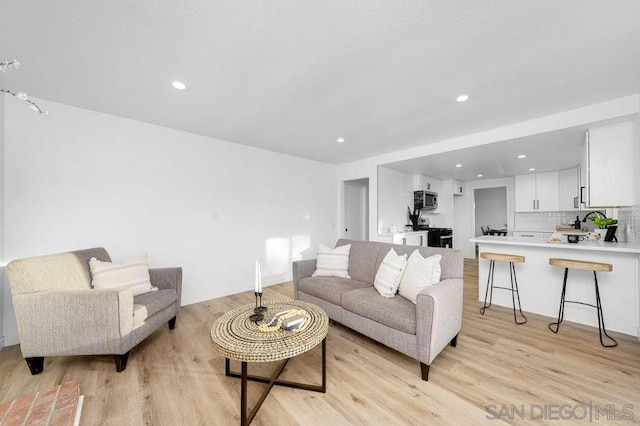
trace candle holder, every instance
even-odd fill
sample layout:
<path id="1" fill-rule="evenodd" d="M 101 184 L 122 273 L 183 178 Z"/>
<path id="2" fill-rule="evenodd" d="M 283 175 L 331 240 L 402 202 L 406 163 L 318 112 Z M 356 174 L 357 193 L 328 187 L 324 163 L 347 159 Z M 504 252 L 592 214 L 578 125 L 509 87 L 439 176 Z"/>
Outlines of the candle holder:
<path id="1" fill-rule="evenodd" d="M 262 292 L 254 292 L 256 300 L 256 302 L 254 310 L 254 314 L 252 314 L 249 318 L 251 321 L 256 322 L 260 321 L 264 319 L 264 313 L 267 312 L 268 308 L 264 306 L 262 306 Z"/>

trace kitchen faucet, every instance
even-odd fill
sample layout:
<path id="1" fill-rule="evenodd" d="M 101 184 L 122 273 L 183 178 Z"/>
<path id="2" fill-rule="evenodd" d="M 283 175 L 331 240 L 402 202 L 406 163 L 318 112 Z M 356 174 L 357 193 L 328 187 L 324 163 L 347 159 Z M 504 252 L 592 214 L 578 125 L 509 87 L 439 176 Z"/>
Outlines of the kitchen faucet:
<path id="1" fill-rule="evenodd" d="M 603 213 L 599 211 L 590 211 L 583 217 L 582 222 L 586 222 L 587 218 L 591 215 L 595 213 L 598 216 L 602 216 L 602 218 L 606 218 L 606 215 Z"/>

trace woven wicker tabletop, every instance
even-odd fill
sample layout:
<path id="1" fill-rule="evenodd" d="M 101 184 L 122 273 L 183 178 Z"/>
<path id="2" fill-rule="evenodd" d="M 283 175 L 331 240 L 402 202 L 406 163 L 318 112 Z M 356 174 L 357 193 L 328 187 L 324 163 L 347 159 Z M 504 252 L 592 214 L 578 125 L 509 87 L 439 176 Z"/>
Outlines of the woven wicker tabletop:
<path id="1" fill-rule="evenodd" d="M 211 329 L 211 344 L 221 354 L 227 358 L 248 362 L 268 362 L 281 360 L 294 357 L 307 351 L 319 344 L 327 335 L 329 323 L 327 315 L 322 309 L 315 305 L 297 300 L 263 300 L 263 305 L 267 307 L 270 313 L 291 309 L 303 309 L 308 315 L 310 320 L 307 326 L 299 331 L 289 331 L 281 330 L 274 332 L 261 332 L 256 324 L 248 318 L 253 312 L 255 304 L 249 304 L 238 307 L 226 313 L 215 321 Z"/>

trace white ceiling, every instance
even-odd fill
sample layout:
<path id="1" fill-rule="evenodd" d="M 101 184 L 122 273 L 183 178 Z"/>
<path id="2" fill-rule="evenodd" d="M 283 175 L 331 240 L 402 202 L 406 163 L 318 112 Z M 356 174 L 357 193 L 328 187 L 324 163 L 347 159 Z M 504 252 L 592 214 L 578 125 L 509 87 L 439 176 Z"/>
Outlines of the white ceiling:
<path id="1" fill-rule="evenodd" d="M 584 162 L 584 153 L 585 133 L 591 125 L 584 125 L 551 132 L 458 150 L 386 164 L 383 166 L 411 174 L 423 174 L 442 179 L 455 179 L 463 181 L 471 181 L 510 177 L 517 175 L 570 169 Z M 631 117 L 621 117 L 593 124 L 604 125 L 631 119 Z M 524 154 L 526 158 L 517 158 Z M 461 167 L 455 167 L 459 163 Z"/>
<path id="2" fill-rule="evenodd" d="M 72 0 L 2 0 L 0 7 L 0 60 L 18 58 L 23 68 L 0 74 L 0 87 L 27 92 L 31 96 L 302 157 L 337 164 L 485 130 L 640 92 L 640 0 L 502 0 L 494 1 L 460 0 L 387 1 L 375 0 L 242 1 Z M 188 88 L 183 93 L 170 87 L 173 80 L 183 80 Z M 472 98 L 463 104 L 455 103 L 455 96 L 467 92 Z M 336 138 L 345 137 L 346 143 L 336 144 Z"/>

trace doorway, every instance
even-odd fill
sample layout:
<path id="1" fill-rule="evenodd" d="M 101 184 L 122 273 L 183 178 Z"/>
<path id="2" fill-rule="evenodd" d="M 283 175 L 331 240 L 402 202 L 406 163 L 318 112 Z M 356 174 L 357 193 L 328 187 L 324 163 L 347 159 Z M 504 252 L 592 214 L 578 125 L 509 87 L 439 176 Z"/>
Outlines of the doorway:
<path id="1" fill-rule="evenodd" d="M 474 190 L 475 212 L 475 225 L 474 236 L 483 236 L 482 226 L 494 229 L 506 228 L 508 223 L 507 192 L 507 187 L 491 187 L 489 188 L 478 188 Z"/>
<path id="2" fill-rule="evenodd" d="M 361 179 L 344 181 L 343 193 L 344 219 L 343 237 L 348 239 L 364 241 L 369 241 L 368 229 L 369 217 L 369 179 Z"/>

